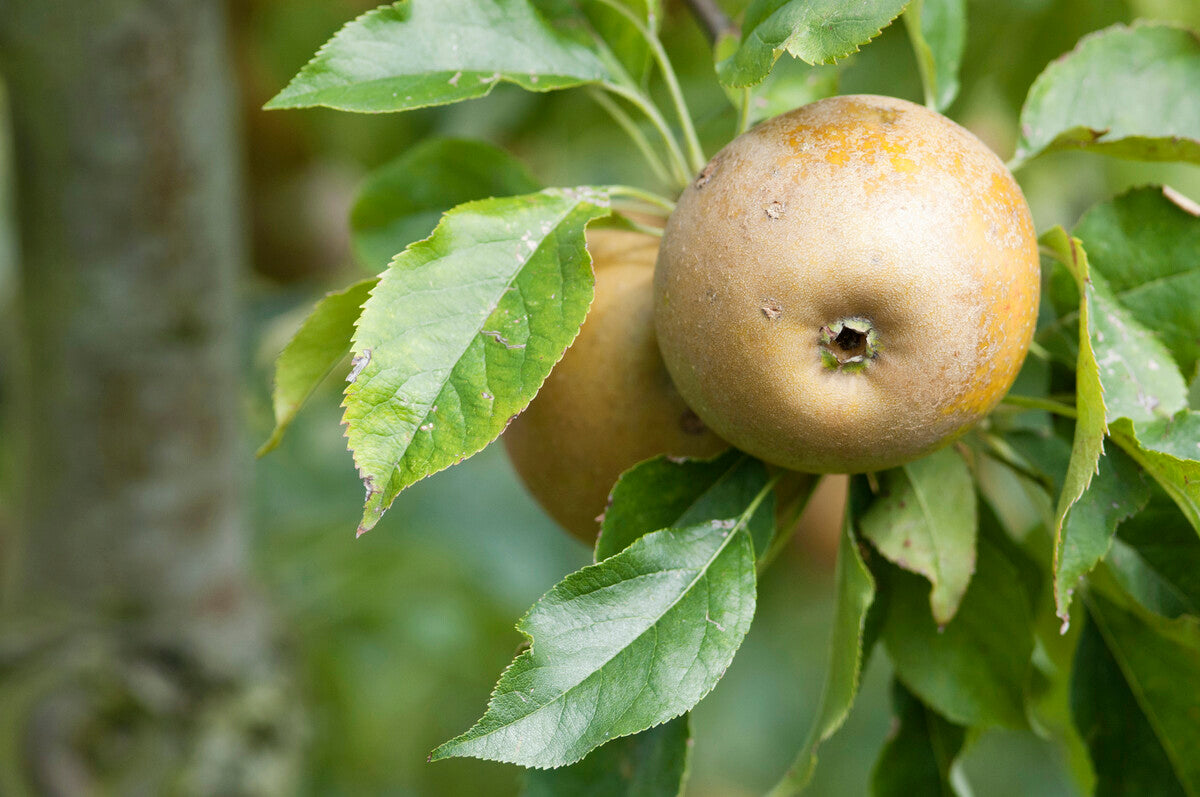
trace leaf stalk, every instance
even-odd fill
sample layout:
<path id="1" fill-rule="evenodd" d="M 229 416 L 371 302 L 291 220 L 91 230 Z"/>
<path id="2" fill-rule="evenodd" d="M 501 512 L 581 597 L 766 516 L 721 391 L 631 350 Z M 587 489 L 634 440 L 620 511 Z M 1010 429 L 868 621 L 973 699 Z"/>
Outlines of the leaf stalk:
<path id="1" fill-rule="evenodd" d="M 646 42 L 659 66 L 676 111 L 684 137 L 690 160 L 691 172 L 698 172 L 702 170 L 707 160 L 699 141 L 692 118 L 681 89 L 677 76 L 658 36 L 648 28 L 634 12 L 616 0 L 596 0 L 622 16 L 634 27 Z"/>

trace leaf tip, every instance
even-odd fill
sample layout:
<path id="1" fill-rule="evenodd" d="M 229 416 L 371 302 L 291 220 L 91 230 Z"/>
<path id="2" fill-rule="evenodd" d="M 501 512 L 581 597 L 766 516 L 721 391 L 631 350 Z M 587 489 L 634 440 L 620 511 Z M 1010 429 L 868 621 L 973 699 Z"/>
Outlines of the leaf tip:
<path id="1" fill-rule="evenodd" d="M 428 754 L 425 762 L 431 763 L 449 758 L 456 757 L 453 748 L 455 740 L 450 740 L 440 745 Z"/>
<path id="2" fill-rule="evenodd" d="M 376 485 L 375 480 L 372 476 L 368 475 L 362 478 L 367 491 L 362 519 L 356 529 L 356 539 L 375 527 L 387 508 L 383 495 L 384 491 Z"/>
<path id="3" fill-rule="evenodd" d="M 260 459 L 275 450 L 280 443 L 284 434 L 288 427 L 289 423 L 286 419 L 285 421 L 277 423 L 271 434 L 261 445 L 257 450 L 255 454 L 256 459 Z"/>
<path id="4" fill-rule="evenodd" d="M 1055 580 L 1055 615 L 1061 621 L 1059 631 L 1060 635 L 1064 635 L 1068 632 L 1070 623 L 1070 606 L 1073 597 L 1074 589 L 1069 589 L 1061 593 L 1058 584 L 1059 577 L 1056 573 Z"/>
<path id="5" fill-rule="evenodd" d="M 297 107 L 294 103 L 289 95 L 290 85 L 279 92 L 261 107 L 264 111 L 289 109 Z"/>

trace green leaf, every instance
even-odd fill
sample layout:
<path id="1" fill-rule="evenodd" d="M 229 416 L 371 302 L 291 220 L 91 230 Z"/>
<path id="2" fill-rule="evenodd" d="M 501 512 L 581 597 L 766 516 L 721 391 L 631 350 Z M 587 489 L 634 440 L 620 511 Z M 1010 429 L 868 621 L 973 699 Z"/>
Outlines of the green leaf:
<path id="1" fill-rule="evenodd" d="M 871 792 L 875 797 L 951 796 L 960 794 L 951 781 L 951 770 L 966 741 L 966 729 L 947 720 L 924 704 L 898 681 L 893 681 L 892 698 L 896 720 L 893 730 L 872 771 Z"/>
<path id="2" fill-rule="evenodd" d="M 952 722 L 970 726 L 998 726 L 1026 729 L 1025 702 L 1033 646 L 1031 601 L 1020 564 L 987 536 L 979 537 L 977 568 L 955 618 L 942 629 L 930 617 L 925 580 L 898 569 L 892 571 L 890 601 L 882 637 L 899 679 L 916 695 Z"/>
<path id="3" fill-rule="evenodd" d="M 868 614 L 876 595 L 875 580 L 863 560 L 852 530 L 853 519 L 848 508 L 843 527 L 835 571 L 836 601 L 828 668 L 819 706 L 805 743 L 786 774 L 770 793 L 770 797 L 786 797 L 799 794 L 810 780 L 817 764 L 817 751 L 821 743 L 828 739 L 842 726 L 856 698 L 864 659 L 864 637 Z"/>
<path id="4" fill-rule="evenodd" d="M 1017 464 L 1023 466 L 1042 483 L 1052 485 L 1056 494 L 1061 492 L 1065 477 L 1069 469 L 1072 448 L 1069 431 L 1066 436 L 1047 430 L 1019 429 L 1006 433 L 1002 439 L 1017 453 Z"/>
<path id="5" fill-rule="evenodd" d="M 947 448 L 903 466 L 888 471 L 881 475 L 881 496 L 861 519 L 862 534 L 889 560 L 903 569 L 924 576 L 932 585 L 929 601 L 935 621 L 942 626 L 952 619 L 967 588 L 975 568 L 977 527 L 976 500 L 973 479 L 965 463 L 955 450 Z"/>
<path id="6" fill-rule="evenodd" d="M 339 292 L 331 292 L 320 300 L 276 360 L 273 399 L 275 427 L 270 437 L 258 450 L 257 456 L 262 457 L 277 447 L 287 429 L 305 401 L 349 351 L 355 323 L 377 279 L 373 277 L 358 282 Z"/>
<path id="7" fill-rule="evenodd" d="M 355 249 L 365 264 L 381 269 L 398 253 L 414 242 L 428 236 L 443 213 L 457 205 L 482 198 L 510 196 L 534 192 L 542 188 L 517 159 L 493 145 L 478 141 L 434 138 L 425 140 L 371 174 L 358 193 L 350 218 Z"/>
<path id="8" fill-rule="evenodd" d="M 446 104 L 487 95 L 501 81 L 540 92 L 612 80 L 610 70 L 582 30 L 565 30 L 566 21 L 555 27 L 526 0 L 403 0 L 367 12 L 341 29 L 266 107 L 270 109 L 323 106 L 348 111 L 371 112 L 401 111 Z"/>
<path id="9" fill-rule="evenodd" d="M 959 72 L 966 39 L 967 16 L 965 0 L 912 0 L 904 11 L 904 18 L 924 84 L 926 105 L 938 111 L 943 111 L 954 101 L 959 89 Z"/>
<path id="10" fill-rule="evenodd" d="M 1155 333 L 1189 379 L 1195 375 L 1200 357 L 1200 286 L 1200 216 L 1184 207 L 1170 191 L 1155 187 L 1144 187 L 1132 190 L 1114 199 L 1090 208 L 1073 231 L 1085 243 L 1093 270 L 1102 274 L 1113 296 L 1145 327 Z"/>
<path id="11" fill-rule="evenodd" d="M 1032 725 L 1038 736 L 1054 744 L 1079 794 L 1090 795 L 1094 792 L 1095 778 L 1087 748 L 1077 730 L 1071 714 L 1071 674 L 1079 640 L 1086 624 L 1086 612 L 1081 612 L 1081 619 L 1063 632 L 1061 620 L 1056 616 L 1052 589 L 1041 590 L 1035 603 L 1034 620 L 1036 642 L 1028 706 Z M 1041 555 L 1030 563 L 1049 563 L 1050 555 Z M 1050 576 L 1049 572 L 1039 573 L 1039 583 Z M 1051 542 L 1044 529 L 1039 529 L 1046 542 Z"/>
<path id="12" fill-rule="evenodd" d="M 1108 423 L 1123 416 L 1137 420 L 1150 420 L 1174 412 L 1186 405 L 1187 387 L 1169 350 L 1118 301 L 1105 277 L 1094 269 L 1079 237 L 1068 237 L 1058 227 L 1043 236 L 1041 240 L 1068 269 L 1076 285 L 1075 298 L 1085 315 L 1064 313 L 1063 318 L 1051 327 L 1058 333 L 1072 327 L 1076 329 L 1077 389 L 1089 396 L 1095 385 L 1092 381 L 1092 360 L 1102 389 L 1105 419 Z M 1063 311 L 1070 288 L 1052 279 L 1052 291 Z M 1088 380 L 1084 381 L 1078 370 L 1086 365 Z M 1082 331 L 1077 323 L 1082 316 L 1085 321 Z M 1079 349 L 1086 340 L 1088 353 Z M 1094 400 L 1088 405 L 1095 410 Z"/>
<path id="13" fill-rule="evenodd" d="M 765 465 L 740 451 L 731 450 L 710 460 L 677 460 L 664 455 L 640 463 L 622 474 L 614 487 L 603 519 L 595 553 L 595 561 L 602 561 L 622 551 L 643 535 L 665 528 L 679 528 L 703 521 L 737 516 L 766 485 L 768 477 Z M 772 493 L 761 503 L 749 522 L 749 530 L 758 556 L 766 551 L 774 531 L 775 501 Z"/>
<path id="14" fill-rule="evenodd" d="M 1145 423 L 1134 423 L 1126 418 L 1113 423 L 1112 438 L 1145 470 L 1149 473 L 1175 502 L 1194 529 L 1200 534 L 1200 413 L 1182 410 L 1173 417 Z"/>
<path id="15" fill-rule="evenodd" d="M 1169 350 L 1111 295 L 1111 290 L 1101 275 L 1092 272 L 1088 292 L 1092 310 L 1089 319 L 1091 343 L 1104 392 L 1106 419 L 1110 422 L 1123 417 L 1138 421 L 1149 421 L 1175 412 L 1187 405 L 1187 386 Z"/>
<path id="16" fill-rule="evenodd" d="M 730 102 L 738 109 L 745 100 L 745 92 L 750 91 L 747 125 L 752 126 L 763 120 L 785 113 L 811 103 L 837 94 L 841 69 L 838 65 L 810 65 L 796 59 L 788 59 L 776 65 L 763 81 L 751 89 L 722 86 Z M 714 56 L 717 63 L 733 55 L 738 46 L 738 36 L 727 33 L 714 44 Z"/>
<path id="17" fill-rule="evenodd" d="M 870 0 L 849 4 L 836 0 L 753 0 L 745 13 L 740 45 L 733 55 L 718 64 L 718 78 L 728 87 L 743 87 L 758 84 L 765 78 L 783 51 L 810 64 L 828 64 L 858 51 L 859 47 L 877 35 L 900 14 L 908 0 Z"/>
<path id="18" fill-rule="evenodd" d="M 1074 50 L 1051 63 L 1033 83 L 1021 112 L 1019 138 L 1013 168 L 1046 151 L 1074 148 L 1085 149 L 1118 157 L 1142 160 L 1179 160 L 1200 163 L 1200 104 L 1195 101 L 1196 86 L 1200 84 L 1200 40 L 1192 31 L 1160 24 L 1139 24 L 1132 26 L 1116 25 L 1080 39 Z"/>
<path id="19" fill-rule="evenodd" d="M 593 296 L 594 279 L 583 236 L 588 221 L 609 214 L 607 193 L 593 188 L 549 189 L 536 194 L 471 202 L 449 211 L 432 235 L 398 255 L 373 291 L 358 322 L 354 340 L 356 369 L 343 403 L 350 449 L 368 494 L 359 534 L 373 527 L 400 490 L 483 449 L 527 405 L 578 332 Z"/>
<path id="20" fill-rule="evenodd" d="M 1071 706 L 1074 723 L 1087 748 L 1097 780 L 1094 794 L 1098 797 L 1151 794 L 1157 797 L 1188 797 L 1171 772 L 1170 763 L 1150 724 L 1141 710 L 1118 664 L 1093 621 L 1086 621 L 1074 659 L 1071 688 Z"/>
<path id="21" fill-rule="evenodd" d="M 568 576 L 536 603 L 517 626 L 533 643 L 501 676 L 484 717 L 470 730 L 433 751 L 432 759 L 467 756 L 540 768 L 570 765 L 610 739 L 642 731 L 688 711 L 717 684 L 749 628 L 755 605 L 755 557 L 747 526 L 749 511 L 736 521 L 714 520 L 679 529 L 667 529 L 645 535 L 619 554 Z"/>
<path id="22" fill-rule="evenodd" d="M 1112 500 L 1097 499 L 1099 503 L 1087 510 L 1070 541 L 1063 535 L 1075 502 L 1084 494 L 1099 463 L 1100 446 L 1106 429 L 1110 427 L 1116 441 L 1176 497 L 1195 525 L 1200 522 L 1200 513 L 1196 509 L 1198 487 L 1189 491 L 1185 474 L 1168 459 L 1164 460 L 1140 449 L 1133 423 L 1118 427 L 1119 419 L 1158 424 L 1163 416 L 1186 406 L 1187 387 L 1168 349 L 1116 300 L 1105 278 L 1093 270 L 1078 238 L 1070 238 L 1058 227 L 1041 239 L 1070 270 L 1080 291 L 1078 360 L 1076 375 L 1078 420 L 1076 426 L 1075 448 L 1059 504 L 1056 526 L 1056 601 L 1059 614 L 1066 623 L 1068 594 L 1081 572 L 1086 572 L 1106 549 L 1117 517 L 1127 516 L 1129 507 L 1115 509 L 1114 517 L 1098 525 L 1092 510 L 1113 504 Z M 1112 257 L 1114 236 L 1097 230 L 1101 216 L 1080 226 L 1094 235 L 1112 263 L 1120 259 Z M 1189 435 L 1176 430 L 1167 436 L 1186 448 Z M 1127 269 L 1118 272 L 1124 285 L 1131 282 Z M 1073 561 L 1063 562 L 1062 555 L 1071 555 Z"/>
<path id="23" fill-rule="evenodd" d="M 1144 605 L 1160 614 L 1173 617 L 1185 612 L 1200 616 L 1200 540 L 1184 519 L 1177 508 L 1161 490 L 1156 490 L 1149 505 L 1144 510 L 1121 526 L 1105 561 L 1118 581 Z"/>
<path id="24" fill-rule="evenodd" d="M 1108 552 L 1113 535 L 1120 523 L 1143 509 L 1150 498 L 1150 487 L 1136 463 L 1118 449 L 1109 451 L 1101 458 L 1097 476 L 1068 514 L 1057 542 L 1054 561 L 1055 598 L 1056 612 L 1064 625 L 1068 623 L 1071 598 L 1077 584 Z"/>
<path id="25" fill-rule="evenodd" d="M 527 774 L 523 797 L 670 797 L 678 797 L 682 792 L 688 771 L 691 748 L 689 717 L 685 715 L 664 724 L 637 734 L 613 740 L 594 751 L 581 761 L 568 767 L 549 770 L 532 770 Z"/>
<path id="26" fill-rule="evenodd" d="M 1098 779 L 1097 794 L 1200 794 L 1200 721 L 1200 622 L 1193 616 L 1165 619 L 1140 606 L 1101 568 L 1090 579 L 1088 608 L 1097 634 L 1085 635 L 1086 649 L 1077 654 L 1072 704 L 1079 730 L 1090 748 Z"/>
<path id="27" fill-rule="evenodd" d="M 1042 236 L 1039 243 L 1050 250 L 1068 270 L 1075 281 L 1079 292 L 1079 311 L 1078 348 L 1076 368 L 1076 399 L 1077 417 L 1070 461 L 1063 482 L 1055 514 L 1054 532 L 1056 553 L 1063 546 L 1063 529 L 1068 513 L 1088 488 L 1098 468 L 1105 435 L 1108 431 L 1104 391 L 1101 383 L 1100 370 L 1090 334 L 1093 322 L 1091 279 L 1088 258 L 1079 239 L 1071 237 L 1060 227 L 1055 227 Z"/>

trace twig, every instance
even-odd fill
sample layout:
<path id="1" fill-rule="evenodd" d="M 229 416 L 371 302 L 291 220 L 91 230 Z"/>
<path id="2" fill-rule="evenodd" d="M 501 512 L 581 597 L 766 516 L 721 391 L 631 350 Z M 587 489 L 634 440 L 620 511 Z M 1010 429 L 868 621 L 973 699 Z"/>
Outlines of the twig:
<path id="1" fill-rule="evenodd" d="M 673 178 L 668 172 L 666 167 L 658 154 L 649 143 L 642 131 L 623 109 L 611 98 L 601 90 L 593 88 L 589 92 L 595 102 L 601 106 L 627 134 L 646 160 L 655 176 L 665 185 L 673 185 Z"/>
<path id="2" fill-rule="evenodd" d="M 613 185 L 608 187 L 612 195 L 629 197 L 641 201 L 665 211 L 664 215 L 668 216 L 675 210 L 675 203 L 671 200 L 658 194 L 634 186 L 624 185 Z"/>
<path id="3" fill-rule="evenodd" d="M 684 0 L 686 4 L 696 18 L 707 35 L 710 41 L 714 43 L 724 35 L 735 31 L 736 27 L 731 19 L 717 4 L 714 0 Z"/>
<path id="4" fill-rule="evenodd" d="M 602 87 L 609 92 L 623 98 L 639 109 L 651 122 L 659 132 L 667 146 L 672 163 L 671 167 L 677 182 L 676 188 L 683 189 L 691 180 L 689 173 L 689 164 L 668 124 L 652 101 L 639 90 L 618 84 L 606 84 Z"/>

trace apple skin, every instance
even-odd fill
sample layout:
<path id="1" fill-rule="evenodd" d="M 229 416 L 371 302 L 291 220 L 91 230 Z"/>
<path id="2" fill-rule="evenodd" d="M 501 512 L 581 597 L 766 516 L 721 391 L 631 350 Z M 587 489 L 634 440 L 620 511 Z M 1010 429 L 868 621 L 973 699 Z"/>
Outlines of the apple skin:
<path id="1" fill-rule="evenodd" d="M 652 235 L 616 230 L 588 230 L 588 245 L 596 277 L 595 298 L 579 335 L 552 372 L 528 408 L 511 423 L 503 437 L 509 457 L 526 487 L 549 515 L 574 536 L 589 545 L 594 543 L 599 529 L 596 518 L 604 512 L 612 486 L 622 472 L 640 461 L 659 455 L 710 457 L 728 448 L 728 444 L 709 431 L 678 395 L 662 362 L 654 332 L 652 283 L 659 239 Z"/>
<path id="2" fill-rule="evenodd" d="M 1021 366 L 1035 328 L 1040 277 L 1036 236 L 1026 201 L 1004 163 L 970 132 L 925 107 L 894 98 L 853 95 L 825 99 L 762 123 L 726 146 L 683 193 L 665 229 L 655 279 L 655 324 L 664 360 L 683 398 L 712 430 L 734 445 L 770 463 L 798 471 L 856 473 L 898 466 L 951 442 L 983 417 L 1006 393 Z"/>

